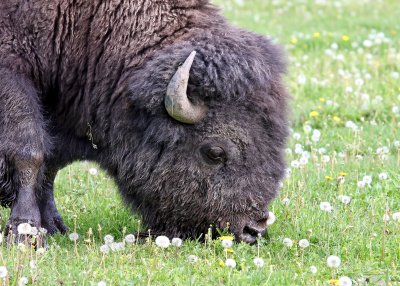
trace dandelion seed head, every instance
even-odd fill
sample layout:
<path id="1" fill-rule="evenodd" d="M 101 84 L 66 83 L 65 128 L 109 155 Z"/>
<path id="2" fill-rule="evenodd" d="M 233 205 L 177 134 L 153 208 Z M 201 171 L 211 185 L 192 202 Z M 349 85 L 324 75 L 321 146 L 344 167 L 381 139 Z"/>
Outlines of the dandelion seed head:
<path id="1" fill-rule="evenodd" d="M 392 217 L 394 221 L 400 221 L 400 212 L 397 212 L 393 213 Z"/>
<path id="2" fill-rule="evenodd" d="M 110 234 L 106 235 L 105 234 L 104 240 L 105 244 L 110 244 L 114 242 L 114 237 Z"/>
<path id="3" fill-rule="evenodd" d="M 223 240 L 222 239 L 221 244 L 224 248 L 231 248 L 233 245 L 233 241 L 229 240 Z"/>
<path id="4" fill-rule="evenodd" d="M 308 240 L 306 239 L 301 239 L 298 244 L 299 244 L 300 247 L 304 249 L 308 247 L 309 247 L 310 244 Z"/>
<path id="5" fill-rule="evenodd" d="M 320 205 L 320 209 L 323 211 L 328 212 L 332 212 L 333 210 L 333 208 L 329 202 L 321 202 Z"/>
<path id="6" fill-rule="evenodd" d="M 108 254 L 110 250 L 110 246 L 106 244 L 105 244 L 101 246 L 100 247 L 100 252 L 104 254 Z"/>
<path id="7" fill-rule="evenodd" d="M 236 267 L 236 263 L 234 259 L 228 258 L 227 260 L 226 258 L 225 265 L 227 267 L 235 268 Z"/>
<path id="8" fill-rule="evenodd" d="M 0 266 L 0 278 L 2 279 L 6 277 L 7 277 L 8 272 L 6 267 L 4 266 Z"/>
<path id="9" fill-rule="evenodd" d="M 124 240 L 126 243 L 131 244 L 135 243 L 136 239 L 134 235 L 133 234 L 129 234 L 127 235 L 126 235 Z"/>
<path id="10" fill-rule="evenodd" d="M 340 201 L 344 204 L 349 204 L 351 201 L 351 197 L 344 195 L 340 195 L 342 196 L 339 196 Z"/>
<path id="11" fill-rule="evenodd" d="M 282 203 L 285 205 L 289 205 L 290 203 L 290 199 L 286 197 L 287 198 L 282 199 Z"/>
<path id="12" fill-rule="evenodd" d="M 27 277 L 23 276 L 19 279 L 18 284 L 18 286 L 22 286 L 27 285 L 29 281 Z"/>
<path id="13" fill-rule="evenodd" d="M 69 239 L 72 241 L 77 241 L 79 238 L 79 234 L 74 232 L 69 234 Z"/>
<path id="14" fill-rule="evenodd" d="M 310 271 L 312 274 L 316 274 L 317 272 L 317 267 L 316 266 L 312 266 L 310 267 Z"/>
<path id="15" fill-rule="evenodd" d="M 269 226 L 275 223 L 276 219 L 276 217 L 274 213 L 270 212 L 269 213 L 268 218 L 266 223 L 267 225 L 268 226 Z"/>
<path id="16" fill-rule="evenodd" d="M 383 172 L 379 174 L 379 180 L 387 180 L 388 178 L 388 177 L 387 173 Z"/>
<path id="17" fill-rule="evenodd" d="M 172 245 L 176 247 L 181 247 L 183 243 L 182 239 L 178 238 L 173 238 L 171 242 Z"/>
<path id="18" fill-rule="evenodd" d="M 168 237 L 164 236 L 158 236 L 155 241 L 156 245 L 161 248 L 168 248 L 170 245 L 170 239 Z"/>
<path id="19" fill-rule="evenodd" d="M 198 257 L 195 255 L 189 255 L 188 258 L 188 262 L 194 264 L 192 263 L 196 263 L 198 261 Z"/>
<path id="20" fill-rule="evenodd" d="M 257 268 L 262 268 L 264 265 L 265 264 L 263 259 L 258 257 L 256 258 L 254 258 L 253 262 Z"/>
<path id="21" fill-rule="evenodd" d="M 337 256 L 333 255 L 329 256 L 328 255 L 327 262 L 328 267 L 333 268 L 337 268 L 339 267 L 341 263 L 341 259 Z"/>
<path id="22" fill-rule="evenodd" d="M 89 170 L 89 174 L 95 176 L 98 174 L 98 170 L 95 168 L 90 168 Z"/>
<path id="23" fill-rule="evenodd" d="M 345 276 L 343 276 L 339 278 L 339 285 L 342 286 L 352 286 L 352 281 L 349 277 Z"/>
<path id="24" fill-rule="evenodd" d="M 283 239 L 283 243 L 286 247 L 290 247 L 289 248 L 293 246 L 293 241 L 289 238 L 285 238 Z"/>
<path id="25" fill-rule="evenodd" d="M 32 226 L 28 223 L 22 223 L 18 225 L 17 230 L 18 234 L 23 235 L 30 235 L 32 230 Z"/>

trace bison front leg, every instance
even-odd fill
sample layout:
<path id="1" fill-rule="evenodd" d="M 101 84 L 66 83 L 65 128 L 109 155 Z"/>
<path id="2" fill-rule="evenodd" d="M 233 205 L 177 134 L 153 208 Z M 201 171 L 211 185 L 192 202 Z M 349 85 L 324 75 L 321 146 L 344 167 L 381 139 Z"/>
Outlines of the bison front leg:
<path id="1" fill-rule="evenodd" d="M 57 209 L 53 194 L 54 184 L 54 180 L 58 171 L 50 169 L 46 172 L 45 176 L 40 192 L 39 203 L 39 207 L 41 215 L 41 221 L 42 227 L 46 229 L 49 234 L 53 234 L 59 232 L 63 234 L 67 232 L 67 228 L 64 223 L 62 218 Z"/>
<path id="2" fill-rule="evenodd" d="M 16 234 L 18 225 L 22 223 L 28 223 L 37 227 L 41 227 L 41 220 L 40 211 L 37 202 L 37 196 L 36 191 L 41 182 L 41 175 L 43 170 L 44 158 L 46 150 L 46 134 L 44 130 L 44 121 L 42 116 L 37 94 L 33 86 L 32 82 L 23 76 L 12 72 L 8 69 L 0 68 L 0 156 L 2 174 L 0 176 L 0 197 L 2 204 L 11 205 L 11 213 L 8 228 L 14 234 Z"/>

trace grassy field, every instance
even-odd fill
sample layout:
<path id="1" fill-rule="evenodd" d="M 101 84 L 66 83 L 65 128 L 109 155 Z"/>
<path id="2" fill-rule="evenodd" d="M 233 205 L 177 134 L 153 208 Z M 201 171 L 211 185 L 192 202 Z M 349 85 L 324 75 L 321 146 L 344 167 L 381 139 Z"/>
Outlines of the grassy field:
<path id="1" fill-rule="evenodd" d="M 74 164 L 60 172 L 56 181 L 56 199 L 61 213 L 70 229 L 80 235 L 75 243 L 66 236 L 57 235 L 49 239 L 49 249 L 44 254 L 30 249 L 0 247 L 0 266 L 5 265 L 8 272 L 0 281 L 0 285 L 17 285 L 21 277 L 26 277 L 30 285 L 296 285 L 339 285 L 338 278 L 347 275 L 354 285 L 400 285 L 400 107 L 400 10 L 397 0 L 337 0 L 247 1 L 215 0 L 226 16 L 236 25 L 274 38 L 286 48 L 290 64 L 286 81 L 293 97 L 291 119 L 293 129 L 287 151 L 289 172 L 279 196 L 270 207 L 278 219 L 269 229 L 269 240 L 262 239 L 257 247 L 237 243 L 226 253 L 218 240 L 205 244 L 186 240 L 181 247 L 158 248 L 153 241 L 125 245 L 124 249 L 102 253 L 103 237 L 110 233 L 118 243 L 129 233 L 146 230 L 139 217 L 131 214 L 122 204 L 112 180 L 103 173 L 93 174 L 93 165 L 88 163 Z M 342 262 L 338 268 L 329 268 L 326 258 L 331 255 L 338 256 Z M 257 269 L 252 260 L 258 256 L 264 259 L 265 265 Z M 4 227 L 10 210 L 2 209 L 0 223 Z M 236 268 L 226 267 L 226 257 L 236 260 Z M 302 248 L 298 242 L 303 239 L 309 240 L 309 247 Z M 0 278 L 4 273 L 4 268 L 0 268 Z"/>

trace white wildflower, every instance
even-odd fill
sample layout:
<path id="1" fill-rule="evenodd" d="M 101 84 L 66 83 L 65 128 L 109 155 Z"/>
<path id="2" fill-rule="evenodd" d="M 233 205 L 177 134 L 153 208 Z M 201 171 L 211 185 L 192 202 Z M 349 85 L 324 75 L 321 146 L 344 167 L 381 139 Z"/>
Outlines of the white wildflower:
<path id="1" fill-rule="evenodd" d="M 130 234 L 126 235 L 124 240 L 126 243 L 133 244 L 136 240 L 135 236 L 133 234 Z"/>
<path id="2" fill-rule="evenodd" d="M 291 204 L 290 203 L 290 199 L 286 197 L 287 198 L 282 199 L 282 204 L 287 205 Z"/>
<path id="3" fill-rule="evenodd" d="M 194 255 L 189 255 L 188 258 L 188 262 L 191 263 L 196 263 L 198 261 L 198 257 Z"/>
<path id="4" fill-rule="evenodd" d="M 338 256 L 332 255 L 327 258 L 327 263 L 328 267 L 333 268 L 337 268 L 339 267 L 341 263 L 341 259 Z"/>
<path id="5" fill-rule="evenodd" d="M 400 221 L 400 212 L 397 212 L 393 213 L 392 217 L 394 221 Z"/>
<path id="6" fill-rule="evenodd" d="M 98 170 L 95 168 L 90 168 L 89 170 L 89 174 L 92 174 L 90 175 L 96 176 L 98 174 Z"/>
<path id="7" fill-rule="evenodd" d="M 332 212 L 333 210 L 333 208 L 329 202 L 321 202 L 320 205 L 320 209 L 326 212 Z"/>
<path id="8" fill-rule="evenodd" d="M 267 226 L 269 226 L 273 224 L 276 220 L 276 216 L 273 214 L 275 213 L 269 212 L 268 218 L 266 224 L 267 222 Z"/>
<path id="9" fill-rule="evenodd" d="M 79 234 L 74 232 L 69 234 L 69 239 L 72 241 L 77 241 L 79 238 Z"/>
<path id="10" fill-rule="evenodd" d="M 342 286 L 352 286 L 352 282 L 350 278 L 346 276 L 343 276 L 339 278 L 339 285 Z"/>
<path id="11" fill-rule="evenodd" d="M 227 267 L 235 268 L 236 267 L 236 263 L 234 259 L 228 258 L 227 260 L 226 258 L 225 265 Z"/>
<path id="12" fill-rule="evenodd" d="M 383 216 L 383 221 L 390 221 L 390 217 L 386 212 Z"/>
<path id="13" fill-rule="evenodd" d="M 382 173 L 379 174 L 379 180 L 387 180 L 388 178 L 388 177 L 387 173 L 382 172 Z"/>
<path id="14" fill-rule="evenodd" d="M 110 246 L 106 244 L 105 244 L 101 246 L 100 247 L 100 252 L 104 254 L 108 254 L 110 250 Z"/>
<path id="15" fill-rule="evenodd" d="M 170 245 L 170 239 L 168 237 L 164 236 L 158 236 L 155 241 L 156 245 L 161 248 L 168 248 Z"/>
<path id="16" fill-rule="evenodd" d="M 221 243 L 224 248 L 231 248 L 233 245 L 233 241 L 229 240 L 222 240 Z"/>
<path id="17" fill-rule="evenodd" d="M 27 285 L 29 281 L 27 277 L 23 276 L 19 279 L 18 284 L 18 286 L 22 286 Z"/>
<path id="18" fill-rule="evenodd" d="M 23 235 L 30 235 L 32 230 L 32 226 L 28 223 L 22 223 L 18 225 L 17 230 L 18 234 Z"/>
<path id="19" fill-rule="evenodd" d="M 105 244 L 110 244 L 114 242 L 114 237 L 110 234 L 106 235 L 105 234 L 104 240 Z"/>
<path id="20" fill-rule="evenodd" d="M 264 265 L 265 264 L 263 259 L 258 257 L 256 258 L 254 258 L 253 262 L 257 268 L 262 268 Z"/>
<path id="21" fill-rule="evenodd" d="M 365 184 L 370 185 L 372 182 L 372 176 L 367 175 L 363 177 L 363 182 L 364 180 Z"/>
<path id="22" fill-rule="evenodd" d="M 290 247 L 289 248 L 293 246 L 293 241 L 289 238 L 285 238 L 283 239 L 283 243 L 286 247 Z"/>
<path id="23" fill-rule="evenodd" d="M 316 266 L 312 266 L 310 267 L 310 271 L 312 274 L 316 274 L 317 272 L 317 267 Z"/>
<path id="24" fill-rule="evenodd" d="M 339 196 L 340 201 L 344 204 L 349 204 L 351 201 L 351 197 L 344 195 L 340 195 L 342 196 Z"/>
<path id="25" fill-rule="evenodd" d="M 178 238 L 173 238 L 171 242 L 172 245 L 176 247 L 181 247 L 183 242 L 182 239 Z"/>
<path id="26" fill-rule="evenodd" d="M 4 266 L 0 266 L 0 278 L 2 279 L 6 277 L 7 277 L 8 272 L 6 267 Z"/>
<path id="27" fill-rule="evenodd" d="M 304 249 L 308 247 L 309 247 L 310 244 L 308 240 L 306 239 L 301 239 L 298 244 L 299 244 L 300 247 Z"/>

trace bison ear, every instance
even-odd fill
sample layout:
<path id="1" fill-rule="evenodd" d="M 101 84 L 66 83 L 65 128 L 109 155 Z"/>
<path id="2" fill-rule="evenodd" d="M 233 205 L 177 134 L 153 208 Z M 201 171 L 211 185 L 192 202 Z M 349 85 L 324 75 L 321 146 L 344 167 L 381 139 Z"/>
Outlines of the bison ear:
<path id="1" fill-rule="evenodd" d="M 176 120 L 183 123 L 190 124 L 194 124 L 200 122 L 207 114 L 208 108 L 204 105 L 195 105 L 188 99 L 187 92 L 188 83 L 190 75 L 190 70 L 197 52 L 193 51 L 188 57 L 181 67 L 180 66 L 168 84 L 167 91 L 164 102 L 165 107 L 169 115 Z"/>

